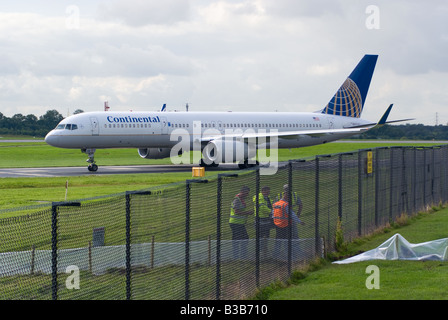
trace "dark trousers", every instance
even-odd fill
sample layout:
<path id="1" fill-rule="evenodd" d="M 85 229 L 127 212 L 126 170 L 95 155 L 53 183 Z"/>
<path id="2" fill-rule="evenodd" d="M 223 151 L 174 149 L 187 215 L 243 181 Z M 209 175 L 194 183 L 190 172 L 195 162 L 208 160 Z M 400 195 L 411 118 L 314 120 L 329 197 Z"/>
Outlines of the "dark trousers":
<path id="1" fill-rule="evenodd" d="M 268 255 L 267 254 L 268 248 L 268 238 L 270 238 L 270 231 L 273 227 L 273 225 L 272 218 L 259 218 L 259 227 L 260 247 L 261 251 L 264 256 Z"/>
<path id="2" fill-rule="evenodd" d="M 247 258 L 247 253 L 248 241 L 249 237 L 246 228 L 245 224 L 239 224 L 229 223 L 232 233 L 232 240 L 233 257 L 236 259 L 242 259 Z"/>
<path id="3" fill-rule="evenodd" d="M 289 241 L 289 227 L 280 228 L 276 226 L 276 239 L 274 251 L 274 255 L 281 260 L 287 261 L 287 256 Z M 297 226 L 293 223 L 291 233 L 291 240 L 293 240 L 291 244 L 292 246 L 292 259 L 295 260 L 297 259 L 300 251 L 298 242 L 294 240 L 298 240 Z"/>

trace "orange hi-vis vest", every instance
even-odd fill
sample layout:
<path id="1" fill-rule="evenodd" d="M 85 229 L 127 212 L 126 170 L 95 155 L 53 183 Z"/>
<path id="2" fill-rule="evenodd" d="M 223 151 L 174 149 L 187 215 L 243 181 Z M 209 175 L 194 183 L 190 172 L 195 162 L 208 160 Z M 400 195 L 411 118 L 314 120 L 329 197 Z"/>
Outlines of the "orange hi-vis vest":
<path id="1" fill-rule="evenodd" d="M 277 202 L 273 204 L 273 219 L 276 226 L 280 228 L 284 228 L 288 226 L 289 219 L 289 215 L 287 211 L 288 203 L 288 202 L 282 199 Z"/>

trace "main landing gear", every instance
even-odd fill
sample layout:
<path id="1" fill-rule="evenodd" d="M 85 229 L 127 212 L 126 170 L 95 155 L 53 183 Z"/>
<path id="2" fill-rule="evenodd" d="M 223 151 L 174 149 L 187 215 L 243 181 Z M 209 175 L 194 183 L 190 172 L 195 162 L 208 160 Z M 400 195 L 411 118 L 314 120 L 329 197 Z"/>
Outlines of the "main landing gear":
<path id="1" fill-rule="evenodd" d="M 255 167 L 259 165 L 259 161 L 255 161 L 255 163 L 249 163 L 249 160 L 246 159 L 246 160 L 239 162 L 238 165 L 239 169 L 245 169 Z M 210 164 L 208 164 L 202 159 L 201 158 L 199 165 L 199 166 L 209 168 L 214 167 L 216 167 L 220 164 L 214 162 Z"/>
<path id="2" fill-rule="evenodd" d="M 94 158 L 94 154 L 96 150 L 97 149 L 81 149 L 82 152 L 87 154 L 88 155 L 88 159 L 86 160 L 89 164 L 87 168 L 88 170 L 92 172 L 96 172 L 98 169 L 98 165 L 95 164 Z"/>
<path id="3" fill-rule="evenodd" d="M 254 162 L 256 163 L 249 163 L 249 162 L 247 159 L 239 163 L 238 164 L 239 169 L 245 169 L 255 167 L 259 165 L 259 162 L 257 161 Z"/>

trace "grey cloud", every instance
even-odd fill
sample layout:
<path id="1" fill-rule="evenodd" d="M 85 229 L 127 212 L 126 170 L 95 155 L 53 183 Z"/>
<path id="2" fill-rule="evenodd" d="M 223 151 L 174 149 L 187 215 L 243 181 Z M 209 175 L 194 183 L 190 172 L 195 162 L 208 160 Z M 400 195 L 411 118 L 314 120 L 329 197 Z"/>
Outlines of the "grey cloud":
<path id="1" fill-rule="evenodd" d="M 305 17 L 319 17 L 325 14 L 332 14 L 341 15 L 343 12 L 343 7 L 339 1 L 330 0 L 320 1 L 308 1 L 286 0 L 278 0 L 274 1 L 268 0 L 263 0 L 263 4 L 267 10 L 268 14 L 290 18 Z"/>
<path id="2" fill-rule="evenodd" d="M 98 10 L 98 16 L 107 20 L 117 20 L 134 27 L 139 27 L 149 25 L 166 25 L 173 24 L 180 21 L 185 21 L 189 19 L 190 5 L 188 0 L 165 0 L 161 1 L 147 0 L 130 0 L 128 1 L 115 1 L 111 3 L 101 5 Z"/>

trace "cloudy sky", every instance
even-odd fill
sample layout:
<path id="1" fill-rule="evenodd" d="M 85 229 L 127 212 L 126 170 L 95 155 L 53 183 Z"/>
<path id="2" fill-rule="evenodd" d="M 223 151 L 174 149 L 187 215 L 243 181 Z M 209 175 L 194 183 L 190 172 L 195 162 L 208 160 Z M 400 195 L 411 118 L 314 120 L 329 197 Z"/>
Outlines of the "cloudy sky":
<path id="1" fill-rule="evenodd" d="M 315 111 L 324 107 L 364 54 L 378 54 L 379 58 L 362 118 L 376 121 L 391 102 L 395 104 L 390 119 L 416 117 L 413 123 L 448 124 L 448 3 L 444 0 L 359 0 L 300 1 L 296 0 L 157 0 L 102 0 L 41 1 L 21 0 L 0 2 L 0 112 L 9 117 L 17 113 L 41 115 L 53 108 L 65 116 L 79 108 L 88 111 L 103 110 L 104 101 L 108 101 L 112 110 L 158 110 L 165 102 L 170 110 L 184 110 L 187 102 L 191 111 Z"/>

